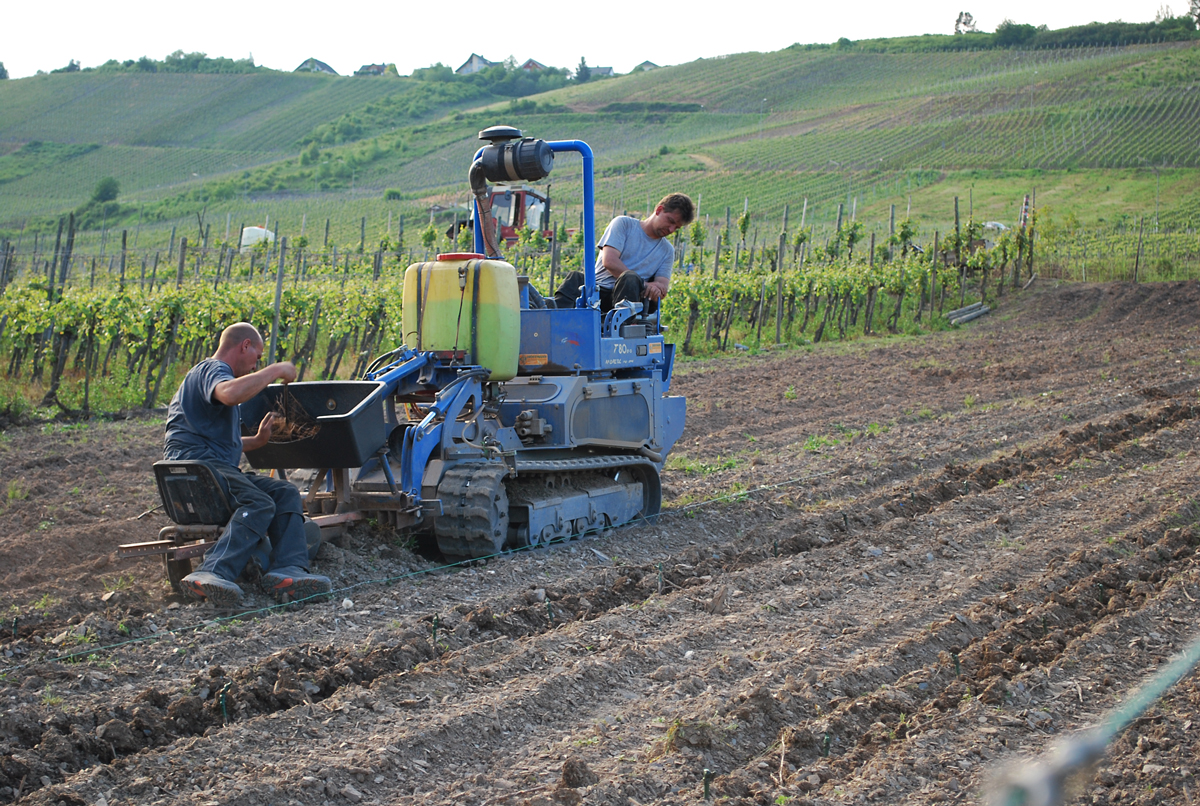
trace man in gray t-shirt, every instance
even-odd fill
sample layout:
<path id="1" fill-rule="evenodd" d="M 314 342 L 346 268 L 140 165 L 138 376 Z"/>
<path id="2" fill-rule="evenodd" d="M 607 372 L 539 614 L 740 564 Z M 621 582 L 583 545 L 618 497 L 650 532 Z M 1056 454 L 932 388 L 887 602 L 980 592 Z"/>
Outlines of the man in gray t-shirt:
<path id="1" fill-rule="evenodd" d="M 256 568 L 263 591 L 283 601 L 301 599 L 331 591 L 329 578 L 309 573 L 302 504 L 298 489 L 287 480 L 240 472 L 241 453 L 266 446 L 273 432 L 275 415 L 269 414 L 259 423 L 254 436 L 241 437 L 239 406 L 251 400 L 277 379 L 286 383 L 296 380 L 297 370 L 291 362 L 278 362 L 257 370 L 265 346 L 258 330 L 248 323 L 236 323 L 223 330 L 216 353 L 190 370 L 169 404 L 163 458 L 172 461 L 203 461 L 224 479 L 234 511 L 220 538 L 206 553 L 198 569 L 181 579 L 180 589 L 187 597 L 208 601 L 221 608 L 236 605 L 244 592 L 235 581 L 252 565 Z"/>
<path id="2" fill-rule="evenodd" d="M 640 220 L 629 216 L 619 216 L 610 223 L 598 244 L 599 254 L 596 264 L 596 280 L 599 291 L 602 311 L 607 312 L 621 301 L 642 302 L 647 313 L 654 312 L 668 291 L 674 254 L 668 237 L 693 220 L 695 207 L 689 197 L 681 193 L 672 193 L 662 199 L 649 217 Z M 574 305 L 584 284 L 583 272 L 571 272 L 554 296 L 556 308 L 568 308 Z"/>

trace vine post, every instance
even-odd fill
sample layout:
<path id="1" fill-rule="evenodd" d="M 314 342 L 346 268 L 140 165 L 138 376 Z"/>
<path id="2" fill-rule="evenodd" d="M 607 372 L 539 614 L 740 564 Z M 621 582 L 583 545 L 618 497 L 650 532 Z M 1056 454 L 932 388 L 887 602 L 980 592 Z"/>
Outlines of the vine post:
<path id="1" fill-rule="evenodd" d="M 182 286 L 186 252 L 187 244 L 187 238 L 183 236 L 180 240 L 178 265 L 176 279 L 176 287 L 178 290 Z"/>
<path id="2" fill-rule="evenodd" d="M 268 364 L 275 362 L 277 353 L 277 343 L 279 328 L 282 289 L 285 270 L 286 238 L 282 238 L 280 244 L 278 265 L 274 300 L 273 321 L 270 343 Z"/>

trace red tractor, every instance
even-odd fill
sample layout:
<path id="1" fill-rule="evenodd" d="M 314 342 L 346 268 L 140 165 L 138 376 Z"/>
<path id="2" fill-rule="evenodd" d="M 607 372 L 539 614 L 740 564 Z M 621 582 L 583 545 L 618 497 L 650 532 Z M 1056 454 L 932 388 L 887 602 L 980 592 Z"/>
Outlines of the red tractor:
<path id="1" fill-rule="evenodd" d="M 491 191 L 492 215 L 499 229 L 500 238 L 510 245 L 515 244 L 520 230 L 525 227 L 535 230 L 540 230 L 547 239 L 553 236 L 548 226 L 550 210 L 550 200 L 543 190 L 524 185 L 506 184 L 494 185 Z M 457 230 L 473 225 L 473 220 L 458 221 L 446 234 L 452 237 Z"/>

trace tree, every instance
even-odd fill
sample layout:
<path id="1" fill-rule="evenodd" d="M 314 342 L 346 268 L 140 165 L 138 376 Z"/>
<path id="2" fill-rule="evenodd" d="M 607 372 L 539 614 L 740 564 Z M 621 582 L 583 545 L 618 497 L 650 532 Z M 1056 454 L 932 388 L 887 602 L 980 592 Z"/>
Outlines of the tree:
<path id="1" fill-rule="evenodd" d="M 581 57 L 580 62 L 576 70 L 575 77 L 575 81 L 578 83 L 585 83 L 590 80 L 591 74 L 590 68 L 587 64 L 585 58 Z"/>
<path id="2" fill-rule="evenodd" d="M 978 31 L 972 14 L 964 11 L 959 13 L 955 23 L 954 32 L 956 35 L 966 33 L 973 33 Z"/>
<path id="3" fill-rule="evenodd" d="M 7 80 L 9 77 L 8 73 L 3 63 L 4 62 L 0 62 L 0 80 Z"/>
<path id="4" fill-rule="evenodd" d="M 1200 0 L 1190 0 L 1189 11 L 1188 13 L 1194 20 L 1198 29 L 1200 29 Z"/>
<path id="5" fill-rule="evenodd" d="M 1035 37 L 1037 33 L 1037 28 L 1030 24 L 1019 24 L 1009 19 L 1005 19 L 996 29 L 992 42 L 999 47 L 1010 47 L 1022 45 Z"/>
<path id="6" fill-rule="evenodd" d="M 114 177 L 105 177 L 100 180 L 95 187 L 92 196 L 92 201 L 98 203 L 103 203 L 115 200 L 119 193 L 119 183 Z"/>
<path id="7" fill-rule="evenodd" d="M 80 65 L 78 61 L 71 59 L 67 66 L 52 70 L 51 73 L 68 73 L 80 71 Z"/>

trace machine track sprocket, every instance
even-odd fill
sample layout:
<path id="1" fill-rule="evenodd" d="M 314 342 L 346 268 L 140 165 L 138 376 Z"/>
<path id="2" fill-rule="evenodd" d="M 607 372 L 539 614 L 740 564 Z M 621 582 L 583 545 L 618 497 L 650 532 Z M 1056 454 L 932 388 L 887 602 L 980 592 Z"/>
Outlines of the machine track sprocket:
<path id="1" fill-rule="evenodd" d="M 509 520 L 509 503 L 503 480 L 509 471 L 505 466 L 496 464 L 468 464 L 447 471 L 438 487 L 438 497 L 442 500 L 443 513 L 435 519 L 434 532 L 440 551 L 449 558 L 455 559 L 488 557 L 500 553 L 507 537 Z"/>

